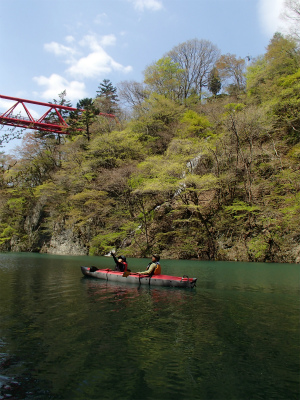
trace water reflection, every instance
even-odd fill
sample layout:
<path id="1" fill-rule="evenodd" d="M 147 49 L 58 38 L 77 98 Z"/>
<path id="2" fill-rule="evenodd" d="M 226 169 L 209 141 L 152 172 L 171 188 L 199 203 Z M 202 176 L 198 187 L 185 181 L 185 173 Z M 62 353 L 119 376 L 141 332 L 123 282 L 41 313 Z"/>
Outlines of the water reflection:
<path id="1" fill-rule="evenodd" d="M 10 395 L 15 399 L 129 399 L 225 399 L 295 399 L 299 397 L 299 307 L 299 270 L 292 266 L 266 266 L 225 263 L 189 263 L 166 263 L 164 272 L 198 277 L 196 289 L 153 288 L 115 283 L 81 277 L 80 267 L 87 259 L 33 255 L 0 256 L 0 364 L 2 370 L 0 374 L 1 396 Z M 15 382 L 15 388 L 4 390 L 5 384 Z M 12 257 L 11 269 L 8 263 Z"/>
<path id="2" fill-rule="evenodd" d="M 254 263 L 206 262 L 201 264 L 200 275 L 198 274 L 198 279 L 197 286 L 203 288 L 209 289 L 259 292 L 272 293 L 276 292 L 289 293 L 293 291 L 300 293 L 300 266 L 295 264 L 270 264 Z"/>
<path id="3" fill-rule="evenodd" d="M 182 351 L 181 346 L 189 340 L 187 330 L 192 323 L 187 308 L 191 299 L 195 296 L 195 292 L 161 288 L 127 287 L 109 283 L 90 280 L 83 282 L 86 286 L 89 298 L 99 312 L 99 302 L 105 309 L 106 315 L 110 320 L 104 321 L 103 309 L 101 309 L 102 330 L 106 332 L 107 324 L 111 327 L 113 319 L 113 333 L 114 339 L 105 337 L 104 345 L 100 340 L 97 346 L 97 354 L 101 353 L 101 357 L 110 357 L 109 365 L 118 365 L 125 377 L 126 387 L 123 383 L 113 382 L 113 377 L 102 374 L 102 380 L 106 381 L 106 390 L 111 391 L 110 385 L 118 388 L 118 392 L 122 394 L 123 398 L 152 398 L 149 394 L 159 394 L 160 398 L 172 398 L 176 395 L 186 396 L 185 381 L 187 376 L 178 370 L 184 356 L 187 364 L 186 369 L 190 370 L 188 353 Z M 126 368 L 122 367 L 122 361 L 119 356 L 126 353 Z M 87 377 L 87 383 L 92 384 Z"/>

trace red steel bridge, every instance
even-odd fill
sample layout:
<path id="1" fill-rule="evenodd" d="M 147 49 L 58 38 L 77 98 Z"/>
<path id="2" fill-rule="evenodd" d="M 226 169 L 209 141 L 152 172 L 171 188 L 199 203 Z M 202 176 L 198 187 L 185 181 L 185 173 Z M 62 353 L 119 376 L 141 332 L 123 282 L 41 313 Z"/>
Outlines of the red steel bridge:
<path id="1" fill-rule="evenodd" d="M 85 110 L 50 103 L 46 103 L 35 101 L 12 97 L 8 96 L 0 95 L 0 99 L 13 101 L 14 103 L 8 110 L 3 113 L 0 113 L 0 124 L 5 125 L 24 128 L 61 134 L 68 134 L 68 130 L 69 126 L 61 114 L 62 110 L 71 112 L 76 111 L 82 112 Z M 44 108 L 44 114 L 39 118 L 34 118 L 28 110 L 28 105 L 31 104 L 41 106 Z M 18 106 L 22 106 L 27 117 L 15 112 Z M 115 115 L 103 113 L 98 114 L 109 118 L 116 119 Z M 54 115 L 58 118 L 49 118 L 50 113 L 52 117 Z"/>

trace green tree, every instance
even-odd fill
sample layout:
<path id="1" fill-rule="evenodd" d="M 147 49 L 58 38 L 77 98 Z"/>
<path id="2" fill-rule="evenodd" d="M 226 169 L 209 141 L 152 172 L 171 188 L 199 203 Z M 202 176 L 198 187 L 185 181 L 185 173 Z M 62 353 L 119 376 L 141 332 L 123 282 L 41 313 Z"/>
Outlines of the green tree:
<path id="1" fill-rule="evenodd" d="M 277 33 L 273 37 L 263 58 L 258 59 L 255 64 L 249 67 L 247 74 L 247 84 L 248 94 L 250 101 L 264 105 L 274 129 L 279 130 L 282 135 L 287 135 L 291 141 L 295 143 L 299 140 L 299 82 L 300 60 L 300 54 L 295 41 L 285 37 L 281 34 Z"/>
<path id="2" fill-rule="evenodd" d="M 273 99 L 278 91 L 278 84 L 282 83 L 282 78 L 296 73 L 300 66 L 300 55 L 295 41 L 285 37 L 279 33 L 275 33 L 268 46 L 266 54 L 251 65 L 248 68 L 246 76 L 247 80 L 247 91 L 250 98 L 251 99 L 257 102 L 272 102 Z"/>
<path id="3" fill-rule="evenodd" d="M 80 100 L 77 104 L 77 111 L 71 112 L 70 117 L 70 133 L 77 133 L 83 131 L 88 141 L 90 140 L 91 136 L 91 128 L 92 124 L 96 121 L 97 116 L 99 113 L 99 109 L 96 107 L 92 98 L 85 98 Z"/>
<path id="4" fill-rule="evenodd" d="M 165 151 L 176 130 L 178 122 L 183 112 L 183 106 L 174 102 L 162 95 L 152 93 L 150 97 L 145 101 L 144 101 L 140 107 L 135 107 L 133 115 L 134 117 L 133 121 L 130 123 L 130 127 L 134 132 L 138 134 L 139 140 L 145 144 L 145 145 L 152 154 L 160 154 Z"/>
<path id="5" fill-rule="evenodd" d="M 129 184 L 131 191 L 131 214 L 135 220 L 139 222 L 139 228 L 135 236 L 135 241 L 137 245 L 141 250 L 143 256 L 147 256 L 154 247 L 158 245 L 158 239 L 166 231 L 170 231 L 170 227 L 161 229 L 155 226 L 156 209 L 158 205 L 171 200 L 175 192 L 178 188 L 178 182 L 181 177 L 183 172 L 186 168 L 183 161 L 184 159 L 179 160 L 171 157 L 154 156 L 149 157 L 138 165 L 138 169 L 132 174 Z"/>
<path id="6" fill-rule="evenodd" d="M 296 73 L 281 79 L 278 83 L 277 94 L 272 101 L 271 108 L 273 114 L 274 112 L 274 117 L 273 122 L 277 129 L 281 128 L 284 133 L 288 136 L 290 143 L 296 143 L 300 141 L 300 72 L 300 68 Z"/>
<path id="7" fill-rule="evenodd" d="M 184 137 L 187 132 L 187 136 L 191 136 L 206 137 L 212 135 L 212 131 L 208 129 L 212 126 L 211 125 L 208 119 L 204 115 L 200 115 L 194 111 L 190 110 L 189 110 L 185 112 L 183 116 L 180 120 L 184 127 L 180 130 L 180 131 Z"/>
<path id="8" fill-rule="evenodd" d="M 104 79 L 103 81 L 98 87 L 99 90 L 95 92 L 97 93 L 96 100 L 97 107 L 99 108 L 102 113 L 113 114 L 117 113 L 118 111 L 118 103 L 119 101 L 117 93 L 117 88 L 113 86 L 110 80 L 108 79 Z"/>
<path id="9" fill-rule="evenodd" d="M 209 75 L 208 82 L 208 90 L 215 96 L 220 92 L 222 84 L 221 86 L 220 76 L 216 67 L 214 67 L 211 71 Z"/>
<path id="10" fill-rule="evenodd" d="M 176 101 L 180 100 L 181 92 L 181 77 L 184 70 L 179 68 L 179 64 L 172 61 L 170 57 L 164 57 L 159 60 L 155 63 L 147 67 L 144 73 L 144 81 L 147 85 L 151 92 L 155 92 L 166 97 L 167 98 Z"/>

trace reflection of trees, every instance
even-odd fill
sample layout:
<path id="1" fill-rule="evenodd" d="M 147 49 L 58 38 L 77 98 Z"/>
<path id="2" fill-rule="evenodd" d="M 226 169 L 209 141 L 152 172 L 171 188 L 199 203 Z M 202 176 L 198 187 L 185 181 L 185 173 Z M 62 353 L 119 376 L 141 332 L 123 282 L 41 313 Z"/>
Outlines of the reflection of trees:
<path id="1" fill-rule="evenodd" d="M 192 371 L 193 357 L 193 351 L 195 340 L 193 333 L 200 327 L 195 325 L 189 307 L 194 293 L 185 293 L 179 290 L 166 290 L 152 289 L 144 292 L 136 301 L 135 308 L 130 311 L 120 328 L 130 339 L 127 344 L 127 351 L 132 354 L 137 353 L 137 358 L 135 376 L 135 385 L 138 391 L 142 386 L 148 394 L 162 398 L 169 398 L 172 386 L 176 387 L 176 392 L 181 387 L 177 395 L 182 398 L 186 398 L 186 384 L 193 383 Z"/>
<path id="2" fill-rule="evenodd" d="M 7 339 L 7 350 L 19 360 L 14 366 L 13 375 L 23 375 L 24 381 L 30 370 L 32 385 L 56 398 L 85 399 L 172 399 L 177 398 L 188 399 L 256 398 L 257 393 L 264 393 L 267 399 L 282 391 L 288 398 L 293 398 L 295 377 L 291 371 L 297 371 L 299 362 L 296 358 L 296 331 L 299 326 L 297 304 L 291 294 L 230 290 L 228 280 L 222 288 L 218 285 L 212 289 L 183 290 L 168 288 L 152 288 L 121 285 L 81 278 L 79 270 L 71 268 L 62 269 L 58 267 L 41 264 L 40 268 L 18 268 L 5 279 L 0 270 L 1 297 L 1 335 Z M 239 277 L 232 277 L 233 282 L 237 281 Z"/>

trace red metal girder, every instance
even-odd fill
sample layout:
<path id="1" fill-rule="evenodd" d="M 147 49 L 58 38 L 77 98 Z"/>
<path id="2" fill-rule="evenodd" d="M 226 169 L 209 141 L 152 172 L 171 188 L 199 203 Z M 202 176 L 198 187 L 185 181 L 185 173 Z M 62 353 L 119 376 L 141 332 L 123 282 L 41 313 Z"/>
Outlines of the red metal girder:
<path id="1" fill-rule="evenodd" d="M 75 111 L 77 110 L 77 108 L 69 107 L 55 104 L 49 103 L 41 102 L 30 100 L 23 99 L 9 96 L 0 95 L 0 98 L 20 102 L 26 102 L 24 103 L 39 105 L 49 107 L 49 106 L 53 106 L 57 108 L 66 110 Z"/>
<path id="2" fill-rule="evenodd" d="M 29 120 L 23 120 L 15 118 L 2 118 L 0 115 L 0 124 L 16 127 L 31 129 L 32 129 L 49 132 L 66 134 L 68 133 L 66 130 L 68 126 L 62 126 L 54 124 L 43 123 L 33 122 Z"/>
<path id="3" fill-rule="evenodd" d="M 23 99 L 9 96 L 0 95 L 0 98 L 7 100 L 15 101 L 16 103 L 5 112 L 0 115 L 0 124 L 5 125 L 24 128 L 63 134 L 67 134 L 68 133 L 67 129 L 69 126 L 62 116 L 59 110 L 76 111 L 82 112 L 85 110 L 56 104 L 40 102 L 36 101 Z M 35 120 L 30 113 L 26 106 L 26 102 L 28 104 L 40 105 L 38 106 L 48 107 L 48 109 L 43 115 L 43 116 Z M 26 113 L 28 118 L 11 115 L 18 105 L 22 106 Z M 59 119 L 60 123 L 50 123 L 44 120 L 49 114 L 51 112 L 55 112 Z M 98 114 L 110 118 L 116 119 L 115 115 L 103 113 Z"/>

